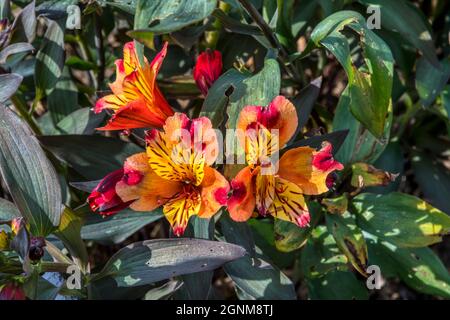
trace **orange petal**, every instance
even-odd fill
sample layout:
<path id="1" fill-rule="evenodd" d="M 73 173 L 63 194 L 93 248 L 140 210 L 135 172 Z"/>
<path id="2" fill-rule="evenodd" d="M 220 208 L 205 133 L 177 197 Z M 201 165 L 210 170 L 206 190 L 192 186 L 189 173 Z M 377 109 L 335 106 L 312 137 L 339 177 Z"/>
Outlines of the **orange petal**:
<path id="1" fill-rule="evenodd" d="M 116 191 L 120 198 L 125 202 L 135 200 L 130 207 L 134 210 L 139 211 L 151 211 L 165 203 L 182 189 L 182 185 L 178 183 L 165 180 L 159 177 L 150 167 L 146 153 L 139 153 L 130 157 L 125 161 L 124 168 L 125 175 L 131 172 L 138 172 L 142 177 L 139 183 L 128 184 L 125 179 L 117 183 L 116 187 Z"/>
<path id="2" fill-rule="evenodd" d="M 160 127 L 164 124 L 164 119 L 161 118 L 150 112 L 146 106 L 144 100 L 136 100 L 131 102 L 130 102 L 125 106 L 118 110 L 116 112 L 111 118 L 106 126 L 96 129 L 101 131 L 110 130 L 122 130 L 139 128 Z"/>
<path id="3" fill-rule="evenodd" d="M 246 106 L 241 112 L 237 124 L 237 129 L 245 131 L 250 127 L 254 127 L 254 123 L 257 123 L 265 127 L 269 130 L 279 130 L 279 145 L 284 146 L 292 137 L 294 135 L 298 125 L 297 113 L 295 107 L 289 100 L 282 96 L 277 96 L 267 107 L 255 106 Z"/>
<path id="4" fill-rule="evenodd" d="M 255 208 L 256 201 L 255 196 L 255 182 L 254 180 L 255 176 L 250 167 L 246 167 L 238 173 L 238 175 L 231 181 L 232 194 L 227 203 L 229 213 L 232 219 L 236 221 L 242 222 L 247 220 L 251 217 L 253 212 Z"/>
<path id="5" fill-rule="evenodd" d="M 328 191 L 329 190 L 326 183 L 327 176 L 333 171 L 343 169 L 342 165 L 334 160 L 329 147 L 327 143 L 326 146 L 320 151 L 316 151 L 315 149 L 308 147 L 299 147 L 288 151 L 280 158 L 278 175 L 283 178 L 298 185 L 302 189 L 304 194 L 311 195 L 318 195 Z"/>
<path id="6" fill-rule="evenodd" d="M 123 83 L 124 79 L 126 76 L 124 64 L 123 59 L 119 59 L 115 61 L 116 69 L 116 80 L 112 83 L 109 85 L 112 91 L 115 95 L 119 95 L 123 93 Z"/>
<path id="7" fill-rule="evenodd" d="M 275 184 L 275 196 L 268 212 L 270 214 L 276 218 L 296 224 L 300 227 L 304 227 L 308 225 L 310 220 L 309 212 L 302 193 L 302 189 L 295 184 L 286 180 L 277 177 Z"/>
<path id="8" fill-rule="evenodd" d="M 116 111 L 123 107 L 127 105 L 127 100 L 121 95 L 108 95 L 98 99 L 94 108 L 94 112 L 97 114 L 101 112 L 106 109 L 108 109 Z"/>
<path id="9" fill-rule="evenodd" d="M 123 52 L 123 61 L 124 71 L 126 75 L 127 75 L 134 71 L 139 67 L 140 67 L 139 60 L 136 51 L 134 41 L 130 41 L 124 45 Z"/>
<path id="10" fill-rule="evenodd" d="M 265 216 L 268 214 L 268 210 L 272 204 L 274 200 L 275 194 L 275 176 L 271 175 L 266 175 L 258 174 L 256 177 L 256 207 L 260 215 Z"/>
<path id="11" fill-rule="evenodd" d="M 205 170 L 205 175 L 203 181 L 201 185 L 201 197 L 202 205 L 199 213 L 199 217 L 205 218 L 209 218 L 213 216 L 221 207 L 227 205 L 227 199 L 230 188 L 228 181 L 216 170 L 206 165 Z"/>

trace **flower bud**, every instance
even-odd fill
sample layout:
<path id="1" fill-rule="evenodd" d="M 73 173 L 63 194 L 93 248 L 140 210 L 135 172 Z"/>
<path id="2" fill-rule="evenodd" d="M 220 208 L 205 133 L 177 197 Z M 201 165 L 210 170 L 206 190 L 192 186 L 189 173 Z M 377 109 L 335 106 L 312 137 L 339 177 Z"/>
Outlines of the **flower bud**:
<path id="1" fill-rule="evenodd" d="M 216 50 L 213 51 L 208 49 L 202 53 L 198 56 L 196 64 L 193 71 L 193 75 L 197 85 L 203 95 L 207 95 L 208 90 L 219 77 L 222 72 L 222 57 L 220 52 Z"/>
<path id="2" fill-rule="evenodd" d="M 31 261 L 36 262 L 40 260 L 43 256 L 44 255 L 45 239 L 42 237 L 32 237 L 30 241 L 30 246 L 28 255 Z"/>

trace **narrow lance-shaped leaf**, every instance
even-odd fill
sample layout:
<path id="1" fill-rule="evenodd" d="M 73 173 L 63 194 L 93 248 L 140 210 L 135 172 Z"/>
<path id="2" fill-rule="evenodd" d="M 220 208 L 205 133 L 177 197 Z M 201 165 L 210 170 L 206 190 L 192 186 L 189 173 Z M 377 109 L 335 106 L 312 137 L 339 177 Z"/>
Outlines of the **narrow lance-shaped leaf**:
<path id="1" fill-rule="evenodd" d="M 133 244 L 126 247 L 117 252 L 108 262 L 102 271 L 93 277 L 92 282 L 107 276 L 114 278 L 119 287 L 140 286 L 171 278 L 171 277 L 203 271 L 213 270 L 228 262 L 238 259 L 245 255 L 245 250 L 241 247 L 236 245 L 220 242 L 206 240 L 192 239 L 161 239 L 157 240 L 151 240 Z"/>
<path id="2" fill-rule="evenodd" d="M 56 21 L 47 19 L 47 29 L 44 35 L 44 39 L 36 57 L 35 74 L 36 98 L 39 100 L 52 91 L 62 74 L 64 63 L 64 41 L 65 19 L 61 19 Z"/>
<path id="3" fill-rule="evenodd" d="M 4 106 L 0 104 L 0 172 L 7 185 L 15 204 L 30 225 L 30 231 L 35 236 L 46 236 L 58 226 L 62 210 L 61 190 L 58 177 L 56 172 L 29 128 L 10 110 Z"/>

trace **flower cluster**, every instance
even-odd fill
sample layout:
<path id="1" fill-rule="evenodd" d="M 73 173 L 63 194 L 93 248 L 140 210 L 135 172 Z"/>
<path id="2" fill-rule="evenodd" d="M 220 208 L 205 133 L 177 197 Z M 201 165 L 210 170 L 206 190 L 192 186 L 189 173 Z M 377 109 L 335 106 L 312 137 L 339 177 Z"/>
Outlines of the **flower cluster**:
<path id="1" fill-rule="evenodd" d="M 149 211 L 161 207 L 176 236 L 182 235 L 191 216 L 196 215 L 201 218 L 211 218 L 225 205 L 234 221 L 246 221 L 255 214 L 263 216 L 271 215 L 275 218 L 289 221 L 303 228 L 310 223 L 310 216 L 304 195 L 318 195 L 328 191 L 335 171 L 343 169 L 343 165 L 333 159 L 331 143 L 325 142 L 320 150 L 308 147 L 300 147 L 287 150 L 278 161 L 273 158 L 294 136 L 297 129 L 297 112 L 292 103 L 283 96 L 278 96 L 267 106 L 247 106 L 240 113 L 236 128 L 245 133 L 238 140 L 245 153 L 246 166 L 230 182 L 213 166 L 221 154 L 217 136 L 208 118 L 189 119 L 185 114 L 174 112 L 158 87 L 156 78 L 167 51 L 167 43 L 150 64 L 146 59 L 143 67 L 139 62 L 133 42 L 125 45 L 123 59 L 117 60 L 116 81 L 109 86 L 113 93 L 98 100 L 94 112 L 110 109 L 114 113 L 107 125 L 98 130 L 126 130 L 146 127 L 146 151 L 127 158 L 122 168 L 107 175 L 87 198 L 92 210 L 104 215 L 112 215 L 128 207 L 136 211 Z M 199 56 L 193 74 L 195 80 L 202 94 L 206 96 L 209 89 L 222 73 L 222 61 L 220 52 L 208 50 Z"/>

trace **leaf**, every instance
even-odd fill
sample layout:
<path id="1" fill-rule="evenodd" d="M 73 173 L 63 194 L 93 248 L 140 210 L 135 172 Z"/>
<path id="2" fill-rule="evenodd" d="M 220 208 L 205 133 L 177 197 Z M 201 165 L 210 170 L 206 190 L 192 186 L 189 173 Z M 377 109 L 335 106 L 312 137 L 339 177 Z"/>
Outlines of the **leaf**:
<path id="1" fill-rule="evenodd" d="M 234 90 L 230 98 L 230 102 L 227 110 L 228 116 L 227 128 L 234 129 L 236 126 L 240 111 L 245 107 L 251 105 L 262 106 L 266 106 L 279 94 L 281 83 L 280 69 L 277 61 L 273 57 L 273 52 L 268 52 L 263 69 L 258 73 L 243 80 L 239 91 Z"/>
<path id="2" fill-rule="evenodd" d="M 395 276 L 400 278 L 410 287 L 420 292 L 427 294 L 450 298 L 450 276 L 446 268 L 435 253 L 429 248 L 399 248 L 388 242 L 378 239 L 372 235 L 365 233 L 366 241 L 368 245 L 369 255 L 369 263 L 380 267 L 381 273 L 386 277 L 391 277 Z"/>
<path id="3" fill-rule="evenodd" d="M 438 68 L 434 66 L 423 57 L 418 60 L 416 70 L 416 87 L 420 97 L 423 106 L 428 107 L 432 104 L 441 93 L 445 87 L 450 78 L 450 61 L 446 59 L 439 63 L 439 67 Z"/>
<path id="4" fill-rule="evenodd" d="M 371 165 L 364 163 L 356 163 L 352 165 L 352 172 L 351 185 L 354 187 L 359 188 L 375 186 L 386 186 L 393 182 L 397 179 L 398 175 L 391 173 L 378 169 Z"/>
<path id="5" fill-rule="evenodd" d="M 19 211 L 17 207 L 11 202 L 5 199 L 1 198 L 0 199 L 0 223 L 7 223 L 11 221 L 15 218 L 21 216 Z"/>
<path id="6" fill-rule="evenodd" d="M 340 150 L 336 155 L 336 159 L 345 165 L 348 165 L 355 162 L 361 162 L 372 163 L 378 159 L 388 144 L 392 122 L 392 113 L 390 113 L 383 138 L 378 140 L 356 120 L 349 110 L 350 106 L 350 99 L 347 88 L 341 95 L 335 114 L 333 122 L 333 130 L 336 131 L 345 129 L 349 131 L 348 135 Z"/>
<path id="7" fill-rule="evenodd" d="M 17 74 L 12 73 L 14 74 L 1 74 L 0 77 L 0 86 L 2 89 L 0 92 L 0 103 L 3 103 L 9 99 L 18 89 L 23 79 L 23 77 Z"/>
<path id="8" fill-rule="evenodd" d="M 308 146 L 317 149 L 321 148 L 323 142 L 327 141 L 331 143 L 333 147 L 333 153 L 336 154 L 339 150 L 345 141 L 349 132 L 348 130 L 341 130 L 330 133 L 322 135 L 319 135 L 300 140 L 293 143 L 287 147 L 282 150 L 283 153 L 291 149 L 304 146 Z"/>
<path id="9" fill-rule="evenodd" d="M 397 141 L 390 141 L 386 148 L 374 164 L 375 167 L 385 171 L 400 175 L 397 179 L 386 186 L 378 187 L 371 187 L 366 189 L 367 192 L 385 194 L 398 190 L 404 170 L 404 161 L 403 151 L 399 142 Z"/>
<path id="10" fill-rule="evenodd" d="M 89 61 L 84 60 L 81 58 L 77 56 L 71 56 L 66 59 L 65 64 L 66 66 L 74 69 L 86 71 L 93 70 L 97 70 L 97 65 Z"/>
<path id="11" fill-rule="evenodd" d="M 189 300 L 207 300 L 211 293 L 212 285 L 213 271 L 204 271 L 206 272 L 201 272 L 183 275 L 182 278 L 184 285 L 181 290 L 185 292 Z M 214 224 L 212 219 L 205 219 L 194 216 L 189 219 L 189 223 L 184 235 L 186 237 L 201 239 L 212 240 L 214 233 Z"/>
<path id="12" fill-rule="evenodd" d="M 218 3 L 214 0 L 166 0 L 164 1 L 153 1 L 150 3 L 145 2 L 146 6 L 142 13 L 145 14 L 141 17 L 139 17 L 140 21 L 145 23 L 147 25 L 143 29 L 159 34 L 169 33 L 183 28 L 184 27 L 201 21 L 212 13 Z"/>
<path id="13" fill-rule="evenodd" d="M 192 239 L 157 239 L 132 244 L 122 249 L 112 256 L 104 268 L 99 274 L 95 275 L 92 281 L 96 281 L 100 278 L 107 276 L 113 277 L 116 281 L 119 287 L 140 286 L 186 274 L 216 269 L 226 263 L 237 259 L 245 255 L 245 250 L 241 247 L 231 244 L 206 240 Z"/>
<path id="14" fill-rule="evenodd" d="M 30 225 L 30 231 L 35 236 L 46 236 L 50 233 L 59 225 L 62 208 L 61 188 L 59 183 L 59 179 L 54 168 L 46 157 L 38 142 L 28 127 L 9 109 L 0 105 L 0 172 L 18 209 Z"/>
<path id="15" fill-rule="evenodd" d="M 322 82 L 322 76 L 313 81 L 300 92 L 293 102 L 296 108 L 298 119 L 298 126 L 295 134 L 292 139 L 295 139 L 297 135 L 301 132 L 302 128 L 307 124 L 310 115 L 316 101 L 320 93 Z"/>
<path id="16" fill-rule="evenodd" d="M 333 271 L 326 274 L 324 277 L 311 279 L 307 280 L 308 292 L 309 298 L 315 300 L 367 300 L 369 296 L 368 292 L 362 282 L 358 280 L 352 272 L 337 271 Z"/>
<path id="17" fill-rule="evenodd" d="M 296 295 L 294 286 L 290 279 L 285 275 L 276 267 L 271 264 L 261 255 L 255 252 L 253 239 L 251 231 L 246 223 L 240 223 L 232 221 L 227 214 L 223 214 L 220 221 L 223 235 L 227 242 L 234 243 L 238 243 L 246 248 L 249 255 L 228 264 L 224 267 L 226 273 L 230 276 L 234 283 L 239 297 L 245 299 L 256 299 L 254 300 L 265 299 L 296 300 Z"/>
<path id="18" fill-rule="evenodd" d="M 267 218 L 263 219 L 252 219 L 247 222 L 250 226 L 253 236 L 255 243 L 256 248 L 260 249 L 264 256 L 266 256 L 271 263 L 281 269 L 288 268 L 293 266 L 298 255 L 297 253 L 293 254 L 288 253 L 279 251 L 275 245 L 275 238 L 274 225 L 278 220 Z"/>
<path id="19" fill-rule="evenodd" d="M 353 204 L 355 208 L 358 226 L 362 229 L 382 239 L 384 239 L 400 247 L 424 247 L 441 241 L 443 236 L 450 232 L 450 217 L 441 211 L 433 207 L 424 201 L 420 199 L 410 195 L 395 192 L 387 195 L 378 195 L 365 193 L 359 195 L 353 199 Z"/>
<path id="20" fill-rule="evenodd" d="M 348 261 L 345 255 L 339 249 L 334 239 L 325 226 L 319 226 L 314 229 L 305 246 L 302 251 L 301 260 L 301 264 L 302 272 L 308 279 L 319 278 L 330 272 L 339 270 L 342 271 L 347 271 L 347 263 Z"/>
<path id="21" fill-rule="evenodd" d="M 211 15 L 220 21 L 222 25 L 228 32 L 241 34 L 250 35 L 262 36 L 263 35 L 261 31 L 257 26 L 246 24 L 234 19 L 219 9 L 215 9 Z"/>
<path id="22" fill-rule="evenodd" d="M 104 113 L 97 114 L 93 113 L 89 107 L 84 108 L 80 109 L 74 111 L 62 119 L 56 126 L 57 130 L 55 134 L 83 135 L 91 135 L 95 133 L 95 129 L 100 126 L 105 117 Z"/>
<path id="23" fill-rule="evenodd" d="M 150 212 L 136 212 L 129 209 L 124 210 L 110 217 L 103 218 L 101 215 L 91 212 L 89 208 L 86 205 L 85 220 L 86 220 L 81 230 L 81 235 L 83 239 L 96 241 L 101 243 L 108 244 L 112 243 L 117 244 L 122 242 L 130 236 L 147 225 L 156 221 L 163 217 L 161 210 L 157 210 Z"/>
<path id="24" fill-rule="evenodd" d="M 11 39 L 11 43 L 26 42 L 31 43 L 35 37 L 37 21 L 35 11 L 35 2 L 34 0 L 24 7 L 13 22 Z"/>
<path id="25" fill-rule="evenodd" d="M 331 214 L 342 215 L 347 211 L 348 207 L 348 195 L 349 194 L 345 193 L 343 195 L 333 198 L 327 198 L 323 199 L 321 203 L 326 209 L 327 213 Z"/>
<path id="26" fill-rule="evenodd" d="M 12 55 L 29 51 L 33 51 L 35 49 L 34 48 L 31 44 L 23 42 L 19 42 L 21 43 L 15 43 L 8 46 L 2 50 L 1 49 L 0 56 L 0 64 L 5 64 L 9 56 Z"/>
<path id="27" fill-rule="evenodd" d="M 429 199 L 431 204 L 450 215 L 450 175 L 447 168 L 445 167 L 430 156 L 424 153 L 417 153 L 413 155 L 412 162 L 412 166 L 414 173 L 415 180 L 419 185 L 424 194 L 425 199 Z"/>
<path id="28" fill-rule="evenodd" d="M 47 19 L 47 29 L 44 35 L 44 39 L 40 48 L 36 56 L 35 72 L 36 98 L 38 101 L 49 94 L 55 87 L 62 74 L 64 65 L 64 41 L 65 19 L 61 19 L 57 21 Z"/>
<path id="29" fill-rule="evenodd" d="M 437 59 L 436 52 L 430 30 L 431 29 L 426 23 L 426 19 L 422 19 L 420 11 L 411 4 L 404 0 L 393 1 L 389 0 L 359 0 L 360 3 L 380 7 L 381 23 L 383 27 L 389 30 L 399 32 L 402 36 L 405 39 L 416 48 L 421 51 L 428 61 L 436 67 L 438 67 L 439 63 Z"/>
<path id="30" fill-rule="evenodd" d="M 74 260 L 78 262 L 79 267 L 85 272 L 87 271 L 88 259 L 88 254 L 84 243 L 81 237 L 81 228 L 83 224 L 82 219 L 74 211 L 67 207 L 66 207 L 61 217 L 61 222 L 55 234 L 62 241 Z"/>
<path id="31" fill-rule="evenodd" d="M 184 286 L 183 281 L 172 280 L 167 282 L 163 285 L 157 288 L 152 289 L 148 291 L 145 295 L 144 301 L 145 300 L 161 300 L 166 299 L 172 295 L 177 291 Z"/>
<path id="32" fill-rule="evenodd" d="M 322 217 L 322 211 L 320 205 L 311 201 L 308 205 L 311 215 L 311 219 L 310 226 L 305 228 L 300 228 L 296 225 L 292 223 L 278 219 L 275 219 L 274 224 L 274 228 L 275 244 L 277 249 L 283 252 L 291 252 L 300 248 L 303 247 L 317 224 Z"/>
<path id="33" fill-rule="evenodd" d="M 214 127 L 219 127 L 223 122 L 226 109 L 229 102 L 232 99 L 236 100 L 244 95 L 243 91 L 244 89 L 242 85 L 243 80 L 248 76 L 234 69 L 230 69 L 217 79 L 209 90 L 206 98 L 203 104 L 200 116 L 205 116 L 210 119 Z"/>
<path id="34" fill-rule="evenodd" d="M 61 76 L 57 82 L 55 87 L 52 91 L 48 96 L 47 102 L 48 108 L 54 124 L 57 124 L 67 116 L 71 114 L 74 111 L 78 109 L 78 90 L 74 82 L 72 81 L 70 73 L 68 68 L 64 68 L 62 72 Z"/>
<path id="35" fill-rule="evenodd" d="M 351 11 L 340 11 L 324 19 L 313 31 L 311 38 L 316 45 L 322 45 L 332 53 L 342 65 L 347 74 L 349 81 L 347 92 L 350 98 L 349 108 L 353 115 L 377 138 L 381 138 L 384 133 L 391 107 L 391 98 L 393 83 L 393 57 L 390 49 L 385 42 L 366 26 L 365 20 L 359 13 Z M 367 69 L 356 67 L 352 62 L 348 40 L 342 33 L 345 26 L 351 29 L 359 36 L 359 42 Z"/>
<path id="36" fill-rule="evenodd" d="M 355 219 L 348 211 L 341 215 L 326 215 L 326 219 L 327 229 L 332 233 L 337 245 L 344 254 L 345 254 L 349 261 L 358 272 L 364 276 L 366 276 L 367 262 L 367 256 L 368 256 L 366 243 L 362 233 L 356 224 Z"/>
<path id="37" fill-rule="evenodd" d="M 97 180 L 102 178 L 113 171 L 121 168 L 126 158 L 136 153 L 144 151 L 136 145 L 116 139 L 99 136 L 73 135 L 61 135 L 59 136 L 41 136 L 38 138 L 45 148 L 51 152 L 57 157 L 71 166 L 79 173 L 87 179 L 92 180 Z"/>

